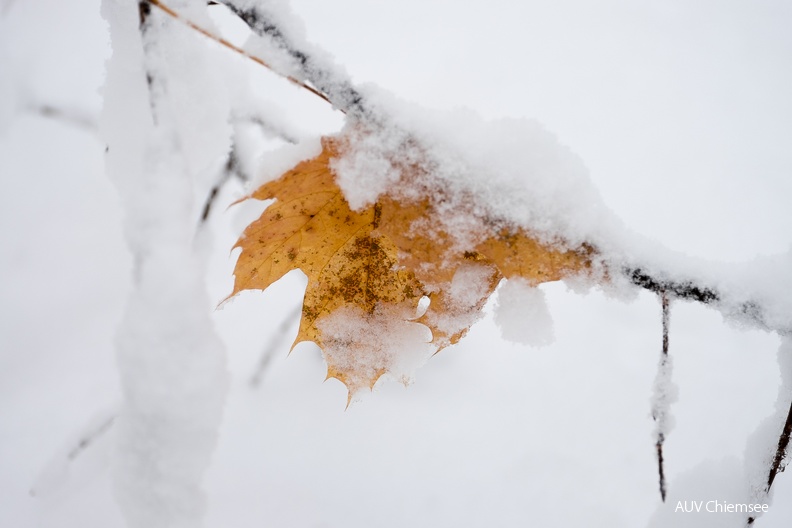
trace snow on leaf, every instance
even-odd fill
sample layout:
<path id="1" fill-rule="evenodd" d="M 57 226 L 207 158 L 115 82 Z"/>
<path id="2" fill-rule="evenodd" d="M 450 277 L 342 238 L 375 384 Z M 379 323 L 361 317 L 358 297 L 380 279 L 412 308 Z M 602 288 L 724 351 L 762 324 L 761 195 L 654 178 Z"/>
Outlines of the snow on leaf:
<path id="1" fill-rule="evenodd" d="M 406 381 L 411 377 L 398 355 L 409 355 L 404 346 L 394 347 L 393 342 L 409 340 L 415 350 L 426 348 L 415 326 L 429 327 L 433 352 L 458 342 L 481 315 L 482 308 L 503 278 L 519 277 L 534 285 L 588 272 L 594 251 L 590 246 L 573 249 L 543 243 L 532 237 L 524 228 L 480 217 L 474 232 L 463 241 L 447 232 L 437 212 L 438 200 L 443 200 L 443 190 L 425 187 L 426 197 L 410 200 L 385 194 L 361 210 L 352 210 L 338 185 L 331 163 L 343 156 L 345 140 L 324 138 L 320 155 L 300 163 L 276 180 L 263 185 L 249 197 L 261 200 L 276 199 L 246 230 L 235 246 L 242 249 L 236 265 L 233 295 L 247 289 L 265 289 L 289 271 L 299 268 L 308 278 L 299 331 L 294 344 L 310 340 L 320 347 L 328 364 L 328 376 L 342 380 L 351 394 L 364 387 L 370 387 L 386 372 Z M 401 184 L 409 184 L 417 179 L 414 167 L 401 166 Z M 430 302 L 425 312 L 418 317 L 420 300 L 427 296 Z"/>

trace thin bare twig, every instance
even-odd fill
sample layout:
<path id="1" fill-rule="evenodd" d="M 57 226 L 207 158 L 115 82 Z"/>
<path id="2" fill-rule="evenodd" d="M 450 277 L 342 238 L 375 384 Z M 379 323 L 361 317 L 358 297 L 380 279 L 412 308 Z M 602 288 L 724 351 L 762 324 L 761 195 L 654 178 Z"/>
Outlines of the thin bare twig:
<path id="1" fill-rule="evenodd" d="M 785 470 L 784 462 L 787 457 L 790 440 L 792 436 L 792 404 L 790 404 L 790 408 L 783 428 L 779 438 L 775 454 L 768 475 L 765 493 L 769 494 L 771 488 L 777 475 Z M 752 516 L 747 518 L 747 525 L 750 526 L 755 522 L 756 518 Z"/>
<path id="2" fill-rule="evenodd" d="M 75 460 L 79 455 L 87 449 L 99 438 L 111 428 L 116 418 L 115 413 L 103 421 L 95 428 L 85 433 L 78 442 L 69 452 L 67 456 L 68 460 L 71 461 Z"/>
<path id="3" fill-rule="evenodd" d="M 29 106 L 29 110 L 42 116 L 47 118 L 64 122 L 94 132 L 97 130 L 97 119 L 89 113 L 57 106 L 50 104 L 38 104 Z"/>
<path id="4" fill-rule="evenodd" d="M 207 222 L 215 201 L 221 189 L 232 177 L 236 177 L 241 181 L 247 181 L 248 177 L 242 172 L 238 158 L 236 144 L 232 143 L 227 159 L 219 178 L 210 191 L 205 201 L 201 216 L 201 223 Z"/>
<path id="5" fill-rule="evenodd" d="M 273 135 L 289 144 L 295 144 L 299 143 L 298 137 L 273 124 L 259 115 L 241 115 L 233 117 L 232 122 L 247 123 L 255 125 L 261 129 L 265 133 Z"/>
<path id="6" fill-rule="evenodd" d="M 229 168 L 233 155 L 229 154 L 225 169 L 222 171 L 220 179 L 214 185 L 210 191 L 204 203 L 202 210 L 201 219 L 200 218 L 201 223 L 205 223 L 208 219 L 219 192 L 225 184 L 230 178 L 233 173 Z"/>
<path id="7" fill-rule="evenodd" d="M 785 424 L 780 436 L 773 462 L 768 476 L 767 491 L 769 491 L 778 473 L 784 471 L 783 463 L 786 457 L 788 448 L 792 434 L 792 405 L 791 403 L 789 412 L 787 416 Z"/>
<path id="8" fill-rule="evenodd" d="M 260 384 L 267 369 L 276 352 L 281 348 L 285 336 L 294 323 L 299 317 L 302 310 L 302 306 L 298 306 L 288 314 L 279 326 L 274 335 L 260 357 L 258 365 L 249 382 L 252 388 L 257 388 Z"/>
<path id="9" fill-rule="evenodd" d="M 660 296 L 662 308 L 662 356 L 659 368 L 662 376 L 662 370 L 666 369 L 668 364 L 669 338 L 669 300 L 667 292 L 663 291 Z M 664 462 L 663 447 L 665 439 L 665 432 L 659 427 L 656 445 L 656 451 L 658 466 L 659 488 L 662 501 L 665 502 L 667 493 L 664 469 Z M 654 417 L 656 421 L 665 422 L 665 416 L 659 415 Z M 666 409 L 660 411 L 663 415 Z"/>

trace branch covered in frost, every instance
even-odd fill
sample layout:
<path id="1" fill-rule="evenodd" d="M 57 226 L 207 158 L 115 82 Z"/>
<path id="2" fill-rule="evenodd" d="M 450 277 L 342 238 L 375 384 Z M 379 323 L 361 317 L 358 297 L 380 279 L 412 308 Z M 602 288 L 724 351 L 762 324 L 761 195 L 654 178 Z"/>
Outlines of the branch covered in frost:
<path id="1" fill-rule="evenodd" d="M 670 316 L 669 297 L 664 291 L 660 296 L 662 311 L 662 351 L 654 386 L 654 392 L 652 400 L 652 416 L 656 423 L 656 451 L 658 466 L 659 486 L 662 502 L 666 500 L 667 490 L 664 467 L 664 456 L 663 451 L 664 443 L 673 424 L 673 419 L 669 414 L 671 404 L 676 400 L 677 394 L 676 387 L 671 380 L 672 370 L 672 363 L 669 354 L 669 324 Z"/>
<path id="2" fill-rule="evenodd" d="M 667 294 L 674 298 L 689 300 L 711 305 L 726 315 L 732 316 L 749 323 L 763 330 L 777 332 L 782 335 L 792 333 L 792 326 L 778 326 L 769 322 L 764 308 L 758 301 L 746 300 L 735 303 L 726 302 L 727 296 L 714 287 L 701 284 L 693 280 L 676 280 L 663 277 L 659 274 L 654 274 L 641 267 L 625 267 L 620 271 L 634 284 L 642 288 L 660 295 Z"/>
<path id="3" fill-rule="evenodd" d="M 289 20 L 290 14 L 284 6 L 274 6 L 275 2 L 255 2 L 248 0 L 222 0 L 221 2 L 246 23 L 255 34 L 272 42 L 289 56 L 301 76 L 326 95 L 333 105 L 348 114 L 355 116 L 372 116 L 371 109 L 365 105 L 364 98 L 341 68 L 322 57 L 304 41 L 296 36 L 295 24 L 294 20 Z"/>
<path id="4" fill-rule="evenodd" d="M 792 404 L 790 408 L 784 427 L 780 436 L 776 452 L 774 456 L 772 465 L 768 476 L 767 491 L 771 488 L 777 473 L 782 472 L 784 469 L 783 463 L 787 456 L 788 452 L 788 448 L 792 434 Z"/>
<path id="5" fill-rule="evenodd" d="M 289 56 L 300 75 L 326 94 L 335 106 L 354 117 L 363 117 L 380 122 L 383 117 L 381 110 L 368 103 L 341 68 L 322 57 L 320 53 L 298 36 L 297 26 L 286 6 L 274 0 L 257 2 L 249 0 L 221 0 L 220 3 L 226 6 L 249 26 L 256 35 L 269 40 Z M 717 288 L 699 283 L 694 280 L 683 281 L 667 278 L 642 266 L 616 268 L 622 274 L 635 285 L 660 295 L 664 292 L 672 298 L 691 300 L 714 306 L 725 314 L 737 317 L 763 329 L 783 333 L 792 331 L 792 327 L 779 327 L 769 322 L 761 303 L 749 300 L 738 303 L 725 302 L 726 297 Z"/>
<path id="6" fill-rule="evenodd" d="M 236 150 L 236 145 L 232 144 L 231 150 L 229 151 L 226 162 L 223 167 L 217 182 L 213 185 L 208 194 L 203 206 L 200 221 L 206 223 L 211 213 L 211 211 L 222 187 L 233 177 L 237 177 L 242 181 L 247 181 L 248 177 L 241 171 Z"/>

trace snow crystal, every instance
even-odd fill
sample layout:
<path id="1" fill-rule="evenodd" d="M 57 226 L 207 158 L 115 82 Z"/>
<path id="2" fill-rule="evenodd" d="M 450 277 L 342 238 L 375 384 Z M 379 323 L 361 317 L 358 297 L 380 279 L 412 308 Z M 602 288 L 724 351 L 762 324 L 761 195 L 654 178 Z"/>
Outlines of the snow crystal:
<path id="1" fill-rule="evenodd" d="M 503 282 L 498 290 L 497 301 L 495 305 L 494 317 L 504 339 L 515 343 L 533 346 L 544 346 L 553 342 L 554 336 L 553 322 L 547 304 L 545 294 L 540 288 L 531 286 L 528 282 L 520 278 L 513 278 Z"/>

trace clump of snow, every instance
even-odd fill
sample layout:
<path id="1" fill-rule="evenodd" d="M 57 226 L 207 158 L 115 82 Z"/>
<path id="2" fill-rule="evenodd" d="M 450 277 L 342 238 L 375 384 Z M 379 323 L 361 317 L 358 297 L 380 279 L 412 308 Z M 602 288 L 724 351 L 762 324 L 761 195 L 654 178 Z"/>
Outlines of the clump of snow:
<path id="1" fill-rule="evenodd" d="M 357 307 L 345 306 L 336 310 L 319 323 L 319 328 L 322 333 L 324 345 L 323 353 L 328 365 L 349 375 L 347 385 L 351 395 L 365 387 L 382 373 L 380 369 L 385 369 L 388 375 L 400 381 L 406 385 L 412 382 L 415 371 L 425 363 L 436 351 L 436 347 L 430 343 L 432 338 L 431 333 L 426 326 L 405 320 L 409 314 L 394 313 L 390 310 L 378 308 L 373 314 L 367 314 Z"/>
<path id="2" fill-rule="evenodd" d="M 515 343 L 538 347 L 550 344 L 554 341 L 554 334 L 553 321 L 546 300 L 545 293 L 539 288 L 533 286 L 525 280 L 520 278 L 513 278 L 503 282 L 498 290 L 497 301 L 495 305 L 494 318 L 504 339 Z"/>
<path id="3" fill-rule="evenodd" d="M 779 330 L 788 334 L 792 332 L 792 258 L 792 247 L 785 253 L 769 256 L 760 256 L 748 262 L 728 267 L 721 280 L 724 289 L 729 295 L 724 301 L 727 320 L 739 326 L 756 326 L 756 316 L 763 321 L 766 329 Z"/>
<path id="4" fill-rule="evenodd" d="M 333 160 L 330 168 L 336 173 L 336 179 L 352 209 L 360 209 L 375 202 L 380 195 L 385 193 L 401 178 L 401 172 L 393 163 L 392 157 L 384 156 L 386 152 L 394 153 L 399 151 L 402 138 L 399 134 L 391 134 L 379 135 L 353 132 L 352 138 L 350 142 L 351 148 L 343 157 Z"/>
<path id="5" fill-rule="evenodd" d="M 341 187 L 353 207 L 361 207 L 374 201 L 378 194 L 388 191 L 412 200 L 420 197 L 420 192 L 442 191 L 444 200 L 436 202 L 438 218 L 453 235 L 468 228 L 471 215 L 487 221 L 500 221 L 525 228 L 548 241 L 564 240 L 570 246 L 602 238 L 618 223 L 606 207 L 589 179 L 587 170 L 579 158 L 538 122 L 525 119 L 485 120 L 469 110 L 437 111 L 415 107 L 370 88 L 366 92 L 367 100 L 387 116 L 382 123 L 359 131 L 354 123 L 349 133 L 354 137 L 345 156 L 335 167 Z M 402 171 L 411 174 L 401 187 L 395 185 Z"/>
<path id="6" fill-rule="evenodd" d="M 673 371 L 673 362 L 671 357 L 662 353 L 653 386 L 653 390 L 651 400 L 651 415 L 655 422 L 655 430 L 653 434 L 655 438 L 667 438 L 674 425 L 674 417 L 670 413 L 670 406 L 678 400 L 678 388 L 674 382 L 672 377 Z"/>
<path id="7" fill-rule="evenodd" d="M 491 267 L 475 264 L 461 265 L 456 271 L 449 287 L 446 293 L 449 305 L 454 308 L 459 308 L 474 305 L 487 295 L 488 291 L 488 280 L 492 273 Z"/>

